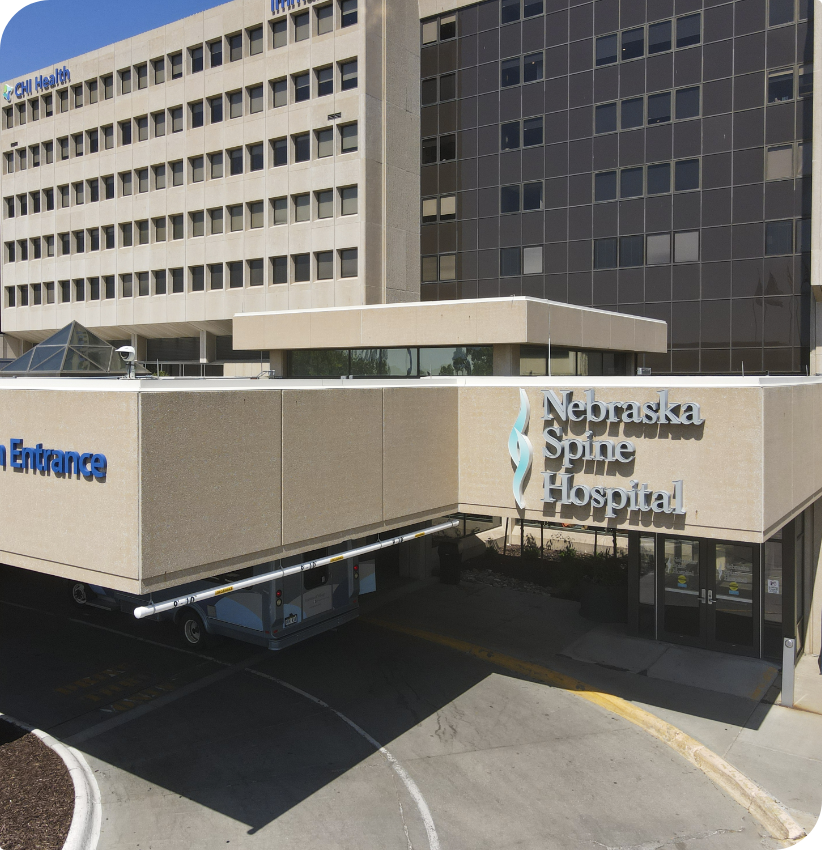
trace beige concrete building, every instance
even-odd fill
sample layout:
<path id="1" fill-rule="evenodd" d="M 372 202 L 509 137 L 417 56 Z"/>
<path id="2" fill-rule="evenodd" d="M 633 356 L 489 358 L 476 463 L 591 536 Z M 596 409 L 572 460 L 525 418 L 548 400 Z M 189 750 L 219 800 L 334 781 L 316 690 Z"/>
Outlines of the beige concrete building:
<path id="1" fill-rule="evenodd" d="M 371 304 L 419 300 L 418 143 L 418 11 L 402 0 L 296 3 L 273 12 L 268 0 L 234 1 L 12 81 L 10 99 L 2 117 L 3 277 L 2 327 L 12 355 L 75 319 L 108 340 L 132 341 L 142 359 L 211 361 L 230 353 L 231 318 L 238 312 Z"/>

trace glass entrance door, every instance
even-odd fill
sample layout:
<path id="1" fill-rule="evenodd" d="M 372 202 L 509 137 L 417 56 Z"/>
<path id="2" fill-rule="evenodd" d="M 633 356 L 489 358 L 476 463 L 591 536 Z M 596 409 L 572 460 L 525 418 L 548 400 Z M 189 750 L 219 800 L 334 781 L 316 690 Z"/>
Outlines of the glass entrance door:
<path id="1" fill-rule="evenodd" d="M 657 542 L 658 584 L 657 597 L 658 637 L 662 640 L 758 657 L 760 653 L 760 547 L 754 544 L 725 542 L 660 535 Z"/>

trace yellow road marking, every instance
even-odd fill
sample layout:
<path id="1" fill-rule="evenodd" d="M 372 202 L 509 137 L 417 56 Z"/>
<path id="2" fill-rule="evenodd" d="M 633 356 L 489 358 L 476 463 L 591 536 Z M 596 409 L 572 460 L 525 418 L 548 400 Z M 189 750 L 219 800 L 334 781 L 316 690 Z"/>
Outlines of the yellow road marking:
<path id="1" fill-rule="evenodd" d="M 723 759 L 696 740 L 672 725 L 626 700 L 596 689 L 574 678 L 540 665 L 501 653 L 458 639 L 378 619 L 363 618 L 367 623 L 433 643 L 467 654 L 536 681 L 566 690 L 627 720 L 669 746 L 705 773 L 708 778 L 731 796 L 762 824 L 774 838 L 785 840 L 799 840 L 806 833 L 777 800 Z"/>

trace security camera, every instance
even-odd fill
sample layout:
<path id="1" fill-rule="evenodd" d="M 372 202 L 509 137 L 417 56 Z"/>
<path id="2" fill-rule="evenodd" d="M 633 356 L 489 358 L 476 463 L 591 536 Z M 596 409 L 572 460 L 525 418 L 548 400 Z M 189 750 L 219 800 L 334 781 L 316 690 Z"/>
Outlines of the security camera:
<path id="1" fill-rule="evenodd" d="M 118 347 L 117 352 L 126 363 L 134 363 L 136 359 L 136 353 L 135 349 L 131 346 L 123 346 L 119 348 Z"/>

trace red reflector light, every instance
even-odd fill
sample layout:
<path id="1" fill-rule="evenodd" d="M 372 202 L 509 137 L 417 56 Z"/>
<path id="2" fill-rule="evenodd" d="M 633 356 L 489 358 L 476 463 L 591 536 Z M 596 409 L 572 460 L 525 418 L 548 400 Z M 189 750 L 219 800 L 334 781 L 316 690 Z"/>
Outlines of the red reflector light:
<path id="1" fill-rule="evenodd" d="M 282 596 L 282 592 L 281 590 L 277 590 L 276 593 L 276 597 L 279 598 Z"/>

